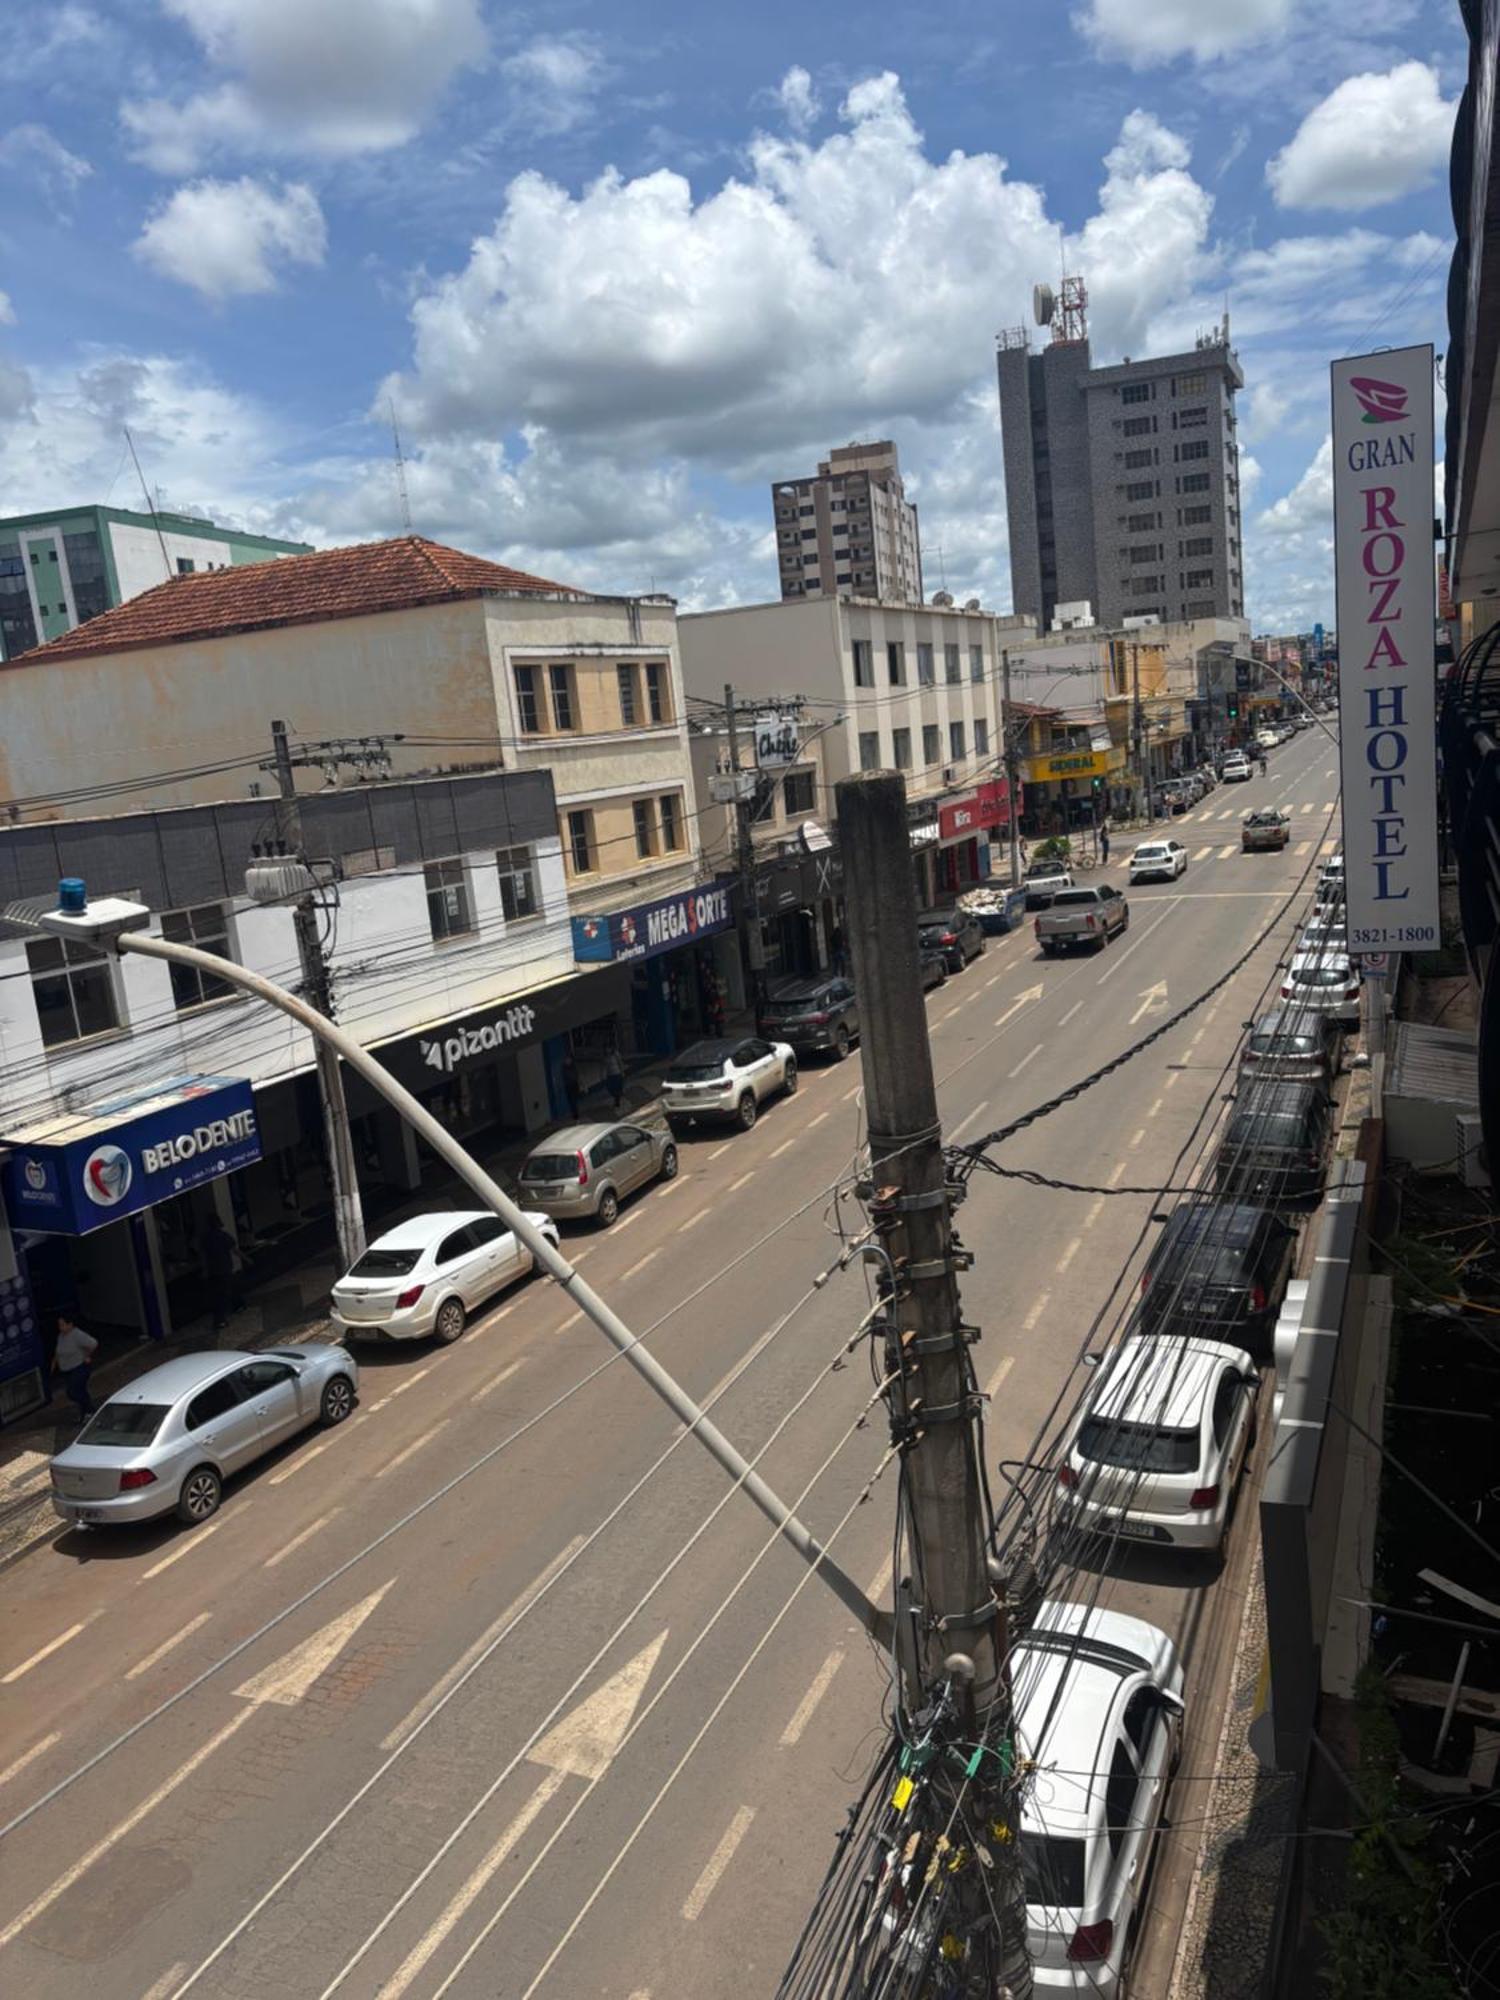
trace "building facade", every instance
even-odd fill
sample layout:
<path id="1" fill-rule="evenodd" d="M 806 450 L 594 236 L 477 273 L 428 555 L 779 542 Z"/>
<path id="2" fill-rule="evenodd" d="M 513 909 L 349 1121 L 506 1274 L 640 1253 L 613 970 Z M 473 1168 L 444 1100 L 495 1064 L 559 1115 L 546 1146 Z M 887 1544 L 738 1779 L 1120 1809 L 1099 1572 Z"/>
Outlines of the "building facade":
<path id="1" fill-rule="evenodd" d="M 1243 549 L 1235 396 L 1244 379 L 1225 326 L 1189 352 L 1095 369 L 1086 338 L 1058 339 L 1034 355 L 1023 331 L 1004 335 L 997 355 L 1014 607 L 1049 631 L 1086 606 L 1093 622 L 1104 627 L 1151 621 L 1175 622 L 1243 616 Z"/>
<path id="2" fill-rule="evenodd" d="M 248 534 L 199 517 L 167 513 L 145 514 L 102 506 L 83 507 L 0 519 L 0 660 L 25 652 L 174 577 L 308 551 L 309 545 Z"/>
<path id="3" fill-rule="evenodd" d="M 892 603 L 920 604 L 923 588 L 918 511 L 905 497 L 896 446 L 889 441 L 835 448 L 814 477 L 778 482 L 771 488 L 782 600 L 845 593 Z"/>

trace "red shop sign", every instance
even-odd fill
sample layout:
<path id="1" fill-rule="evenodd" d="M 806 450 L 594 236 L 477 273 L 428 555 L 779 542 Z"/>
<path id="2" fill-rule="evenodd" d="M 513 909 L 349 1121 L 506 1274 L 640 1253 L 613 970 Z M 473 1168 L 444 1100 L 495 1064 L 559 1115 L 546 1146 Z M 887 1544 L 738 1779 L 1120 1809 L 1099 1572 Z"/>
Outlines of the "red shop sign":
<path id="1" fill-rule="evenodd" d="M 1004 778 L 983 783 L 973 793 L 962 799 L 942 806 L 939 813 L 939 838 L 945 840 L 975 834 L 983 830 L 1009 823 L 1008 784 Z"/>

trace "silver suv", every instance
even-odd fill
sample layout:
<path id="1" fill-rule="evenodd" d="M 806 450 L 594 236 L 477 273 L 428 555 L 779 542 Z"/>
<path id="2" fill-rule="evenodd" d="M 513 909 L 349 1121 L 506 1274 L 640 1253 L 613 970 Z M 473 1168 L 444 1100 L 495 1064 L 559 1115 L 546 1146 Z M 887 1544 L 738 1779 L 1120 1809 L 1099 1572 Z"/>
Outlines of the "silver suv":
<path id="1" fill-rule="evenodd" d="M 674 1180 L 678 1171 L 678 1150 L 667 1130 L 635 1120 L 577 1125 L 558 1130 L 527 1158 L 518 1181 L 524 1203 L 555 1219 L 594 1219 L 604 1228 L 614 1223 L 621 1200 L 655 1179 Z"/>

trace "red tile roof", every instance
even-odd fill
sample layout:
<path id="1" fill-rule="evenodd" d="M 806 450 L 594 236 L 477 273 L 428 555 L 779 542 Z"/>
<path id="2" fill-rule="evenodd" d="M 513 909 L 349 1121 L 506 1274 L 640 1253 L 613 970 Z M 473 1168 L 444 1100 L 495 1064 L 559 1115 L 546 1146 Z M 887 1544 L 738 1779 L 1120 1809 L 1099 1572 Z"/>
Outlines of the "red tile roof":
<path id="1" fill-rule="evenodd" d="M 289 625 L 321 622 L 493 595 L 544 595 L 583 600 L 588 594 L 413 535 L 175 577 L 6 664 L 28 665 L 64 658 L 139 649 Z"/>

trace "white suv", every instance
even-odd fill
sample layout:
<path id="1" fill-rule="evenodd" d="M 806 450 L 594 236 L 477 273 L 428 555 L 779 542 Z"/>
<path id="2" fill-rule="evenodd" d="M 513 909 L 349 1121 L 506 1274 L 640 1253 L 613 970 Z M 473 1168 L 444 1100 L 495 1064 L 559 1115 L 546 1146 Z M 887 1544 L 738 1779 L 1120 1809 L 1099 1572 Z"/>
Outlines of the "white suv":
<path id="1" fill-rule="evenodd" d="M 700 1041 L 677 1056 L 663 1078 L 661 1097 L 667 1120 L 673 1125 L 702 1118 L 734 1120 L 744 1131 L 755 1125 L 760 1103 L 778 1092 L 792 1093 L 797 1087 L 797 1062 L 791 1045 L 754 1036 Z"/>
<path id="2" fill-rule="evenodd" d="M 376 1240 L 332 1290 L 331 1318 L 348 1338 L 387 1341 L 419 1339 L 435 1334 L 447 1344 L 460 1338 L 471 1312 L 497 1291 L 530 1272 L 534 1258 L 496 1214 L 482 1211 L 429 1213 L 401 1223 Z M 527 1218 L 555 1247 L 558 1241 L 557 1224 L 543 1214 L 526 1211 Z"/>
<path id="3" fill-rule="evenodd" d="M 1175 840 L 1147 841 L 1137 846 L 1131 855 L 1129 867 L 1129 880 L 1132 887 L 1138 882 L 1155 879 L 1173 880 L 1185 873 L 1188 863 L 1188 854 L 1184 844 Z"/>

